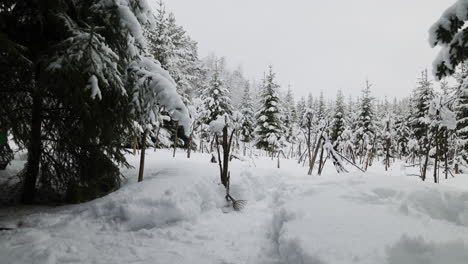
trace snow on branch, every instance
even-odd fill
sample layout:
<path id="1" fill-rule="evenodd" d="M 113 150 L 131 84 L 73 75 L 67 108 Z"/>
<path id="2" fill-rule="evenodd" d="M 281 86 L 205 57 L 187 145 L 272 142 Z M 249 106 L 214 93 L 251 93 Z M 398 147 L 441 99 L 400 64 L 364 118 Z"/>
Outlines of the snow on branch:
<path id="1" fill-rule="evenodd" d="M 138 87 L 136 87 L 137 91 L 145 87 L 150 90 L 150 93 L 145 95 L 155 99 L 159 105 L 164 106 L 166 111 L 168 112 L 172 119 L 176 120 L 184 128 L 184 132 L 188 134 L 190 129 L 191 119 L 188 110 L 176 90 L 176 84 L 167 71 L 163 69 L 159 63 L 153 57 L 141 57 L 141 58 L 131 63 L 128 69 L 136 75 L 138 79 L 137 81 Z M 136 105 L 142 112 L 146 105 L 152 105 L 151 103 L 143 105 Z M 138 100 L 134 100 L 134 102 L 139 102 Z M 134 93 L 138 95 L 141 93 Z"/>

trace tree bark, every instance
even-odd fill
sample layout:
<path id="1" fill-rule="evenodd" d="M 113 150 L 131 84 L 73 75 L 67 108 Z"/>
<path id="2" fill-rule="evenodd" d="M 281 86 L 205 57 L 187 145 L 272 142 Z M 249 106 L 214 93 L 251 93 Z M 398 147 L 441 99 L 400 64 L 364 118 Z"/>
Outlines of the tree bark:
<path id="1" fill-rule="evenodd" d="M 429 139 L 427 143 L 427 147 L 425 155 L 425 160 L 422 169 L 421 177 L 424 182 L 426 178 L 426 176 L 427 168 L 429 159 L 430 145 L 430 143 L 432 139 Z"/>
<path id="2" fill-rule="evenodd" d="M 147 131 L 145 130 L 143 134 L 142 141 L 142 147 L 140 155 L 140 162 L 138 178 L 138 182 L 139 182 L 143 181 L 144 173 L 145 154 L 146 148 L 146 143 Z"/>
<path id="3" fill-rule="evenodd" d="M 228 173 L 229 153 L 230 149 L 228 138 L 228 128 L 226 124 L 223 129 L 223 136 L 222 134 L 223 140 L 222 144 L 223 148 L 223 166 L 222 179 L 221 179 L 224 186 L 227 186 L 228 177 Z"/>
<path id="4" fill-rule="evenodd" d="M 173 157 L 175 157 L 177 147 L 178 139 L 178 122 L 176 122 L 175 125 L 175 138 L 174 142 Z"/>
<path id="5" fill-rule="evenodd" d="M 390 139 L 387 138 L 386 141 L 386 149 L 385 166 L 385 170 L 387 171 L 389 167 L 390 163 Z"/>
<path id="6" fill-rule="evenodd" d="M 187 158 L 189 158 L 190 160 L 191 154 L 191 149 L 193 134 L 193 132 L 191 132 L 189 138 L 188 143 Z"/>
<path id="7" fill-rule="evenodd" d="M 25 204 L 30 204 L 34 202 L 36 189 L 36 182 L 38 177 L 40 165 L 41 156 L 42 152 L 41 131 L 42 121 L 42 97 L 37 94 L 36 93 L 33 97 L 32 115 L 31 124 L 30 140 L 28 148 L 28 156 L 22 196 L 22 202 Z"/>
<path id="8" fill-rule="evenodd" d="M 277 167 L 279 170 L 280 166 L 280 152 L 278 152 L 277 163 Z"/>
<path id="9" fill-rule="evenodd" d="M 321 150 L 319 162 L 318 175 L 322 175 L 321 174 L 323 167 L 323 159 L 324 149 L 322 145 Z"/>
<path id="10" fill-rule="evenodd" d="M 320 134 L 317 145 L 316 145 L 312 159 L 310 160 L 308 176 L 312 174 L 315 163 L 316 158 L 318 153 L 318 151 L 322 143 L 322 134 Z"/>

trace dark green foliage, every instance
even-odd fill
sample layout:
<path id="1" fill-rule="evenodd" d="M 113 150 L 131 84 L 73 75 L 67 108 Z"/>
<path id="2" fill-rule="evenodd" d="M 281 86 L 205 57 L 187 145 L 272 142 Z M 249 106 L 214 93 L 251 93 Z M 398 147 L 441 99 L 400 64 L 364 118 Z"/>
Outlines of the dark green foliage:
<path id="1" fill-rule="evenodd" d="M 23 173 L 24 181 L 23 201 L 27 203 L 34 202 L 37 182 L 40 191 L 45 190 L 56 194 L 57 199 L 75 202 L 91 199 L 107 193 L 119 187 L 120 177 L 117 165 L 126 165 L 123 144 L 132 125 L 127 94 L 126 71 L 128 64 L 136 55 L 128 52 L 130 31 L 120 20 L 118 3 L 95 1 L 44 0 L 40 1 L 5 1 L 0 6 L 0 73 L 1 77 L 0 114 L 1 126 L 9 132 L 20 147 L 28 149 L 28 161 Z M 139 1 L 133 1 L 128 7 L 130 12 L 141 12 Z M 142 45 L 136 40 L 133 47 L 137 51 Z"/>

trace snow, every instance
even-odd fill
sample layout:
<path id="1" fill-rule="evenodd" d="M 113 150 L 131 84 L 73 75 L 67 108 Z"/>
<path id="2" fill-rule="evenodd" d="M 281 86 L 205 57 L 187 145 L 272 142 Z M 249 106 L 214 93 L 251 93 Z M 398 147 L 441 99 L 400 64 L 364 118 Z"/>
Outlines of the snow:
<path id="1" fill-rule="evenodd" d="M 456 0 L 458 1 L 448 8 L 442 15 L 437 22 L 432 25 L 429 31 L 429 43 L 433 48 L 437 45 L 439 41 L 437 32 L 439 28 L 449 31 L 451 31 L 452 26 L 453 27 L 451 19 L 456 18 L 461 21 L 468 20 L 468 0 Z M 443 43 L 446 44 L 448 43 Z"/>
<path id="2" fill-rule="evenodd" d="M 91 75 L 91 76 L 89 79 L 89 84 L 88 89 L 92 90 L 91 91 L 91 98 L 94 99 L 96 98 L 96 95 L 100 101 L 102 98 L 101 92 L 98 85 L 98 81 L 96 76 L 95 75 Z"/>
<path id="3" fill-rule="evenodd" d="M 217 116 L 219 117 L 215 120 L 211 121 L 209 125 L 210 127 L 210 131 L 213 133 L 221 134 L 223 129 L 224 128 L 226 124 L 225 119 L 226 121 L 226 117 L 224 116 Z"/>
<path id="4" fill-rule="evenodd" d="M 460 175 L 439 185 L 421 182 L 414 177 L 407 177 L 398 162 L 386 172 L 377 164 L 365 175 L 350 168 L 349 174 L 337 174 L 330 163 L 321 176 L 307 176 L 307 168 L 299 166 L 295 160 L 281 160 L 281 169 L 276 169 L 276 160 L 260 157 L 255 160 L 256 168 L 247 159 L 233 160 L 231 166 L 231 193 L 234 198 L 247 200 L 248 204 L 242 212 L 236 212 L 226 206 L 224 189 L 219 183 L 219 167 L 209 161 L 211 156 L 207 154 L 193 153 L 190 160 L 180 150 L 174 159 L 170 150 L 147 151 L 144 182 L 137 184 L 137 168 L 123 170 L 126 180 L 124 186 L 118 191 L 96 200 L 83 204 L 50 208 L 0 208 L 0 227 L 12 227 L 17 229 L 8 231 L 0 231 L 0 254 L 4 263 L 245 263 L 328 263 L 437 264 L 465 264 L 468 258 L 468 175 Z M 139 156 L 128 155 L 129 163 L 138 165 Z"/>
<path id="5" fill-rule="evenodd" d="M 159 104 L 165 107 L 172 119 L 178 121 L 178 124 L 183 127 L 186 135 L 189 135 L 191 121 L 189 113 L 187 108 L 178 94 L 176 88 L 176 83 L 166 70 L 163 69 L 159 63 L 150 57 L 142 57 L 138 60 L 133 62 L 129 67 L 132 71 L 136 72 L 140 82 L 149 82 L 149 86 L 151 90 L 150 94 L 156 98 Z M 136 105 L 137 110 L 145 107 L 144 106 Z M 142 109 L 148 112 L 154 110 L 152 107 L 150 110 Z M 137 103 L 138 103 L 138 100 L 133 100 Z M 144 98 L 145 100 L 149 100 L 148 98 Z"/>

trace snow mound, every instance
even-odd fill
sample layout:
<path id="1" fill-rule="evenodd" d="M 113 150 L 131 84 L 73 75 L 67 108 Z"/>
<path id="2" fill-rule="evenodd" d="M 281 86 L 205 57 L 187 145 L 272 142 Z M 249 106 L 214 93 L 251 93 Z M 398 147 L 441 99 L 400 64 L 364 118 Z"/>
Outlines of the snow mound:
<path id="1" fill-rule="evenodd" d="M 465 264 L 468 260 L 468 249 L 463 240 L 455 240 L 444 243 L 427 242 L 421 237 L 413 238 L 403 235 L 399 241 L 389 248 L 387 250 L 387 258 L 388 264 L 400 264 L 404 263 L 419 264 L 438 264 L 442 263 L 459 264 Z"/>
<path id="2" fill-rule="evenodd" d="M 203 212 L 217 207 L 216 201 L 222 200 L 222 189 L 217 191 L 214 184 L 209 181 L 203 181 L 203 179 L 193 179 L 189 177 L 177 176 L 157 180 L 151 179 L 139 184 L 135 184 L 92 203 L 89 210 L 84 212 L 88 217 L 102 220 L 111 223 L 116 223 L 120 229 L 131 231 L 137 231 L 141 229 L 146 229 L 159 228 L 182 221 L 193 221 Z"/>
<path id="3" fill-rule="evenodd" d="M 360 263 L 364 264 L 385 263 L 393 264 L 414 263 L 435 263 L 458 264 L 463 259 L 467 261 L 466 253 L 459 253 L 447 258 L 443 257 L 451 252 L 448 247 L 465 248 L 464 239 L 468 237 L 467 221 L 468 207 L 468 192 L 443 186 L 423 183 L 413 183 L 400 177 L 371 176 L 345 178 L 341 176 L 332 176 L 303 183 L 302 186 L 284 186 L 277 196 L 282 199 L 275 199 L 278 205 L 271 224 L 271 237 L 282 262 L 287 263 L 334 263 L 339 264 Z M 439 257 L 431 262 L 423 262 L 433 253 Z M 415 237 L 423 237 L 415 240 L 404 237 L 405 233 Z M 420 254 L 417 247 L 424 249 L 426 253 Z"/>

